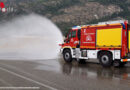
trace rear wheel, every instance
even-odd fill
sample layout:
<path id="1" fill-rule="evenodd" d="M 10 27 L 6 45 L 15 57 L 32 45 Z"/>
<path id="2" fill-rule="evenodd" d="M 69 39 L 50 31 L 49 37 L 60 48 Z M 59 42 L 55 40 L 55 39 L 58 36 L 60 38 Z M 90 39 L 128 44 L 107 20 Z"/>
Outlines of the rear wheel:
<path id="1" fill-rule="evenodd" d="M 72 57 L 71 53 L 69 49 L 66 49 L 63 53 L 63 57 L 66 62 L 72 62 Z"/>
<path id="2" fill-rule="evenodd" d="M 107 52 L 101 52 L 99 58 L 100 64 L 105 67 L 110 67 L 112 65 L 112 61 L 113 62 L 111 53 Z"/>

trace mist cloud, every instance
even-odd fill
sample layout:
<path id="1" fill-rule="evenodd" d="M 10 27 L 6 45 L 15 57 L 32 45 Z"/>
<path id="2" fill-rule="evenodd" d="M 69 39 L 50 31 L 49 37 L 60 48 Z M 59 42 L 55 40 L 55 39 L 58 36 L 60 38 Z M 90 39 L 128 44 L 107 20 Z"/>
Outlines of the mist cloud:
<path id="1" fill-rule="evenodd" d="M 56 25 L 51 22 L 51 21 L 46 18 L 39 15 L 33 14 L 29 14 L 31 15 L 21 16 L 14 19 L 9 22 L 0 25 L 0 59 L 49 59 L 56 58 L 59 52 L 60 46 L 59 48 L 58 44 L 62 43 L 63 37 L 62 39 L 62 35 L 60 31 L 56 26 Z"/>

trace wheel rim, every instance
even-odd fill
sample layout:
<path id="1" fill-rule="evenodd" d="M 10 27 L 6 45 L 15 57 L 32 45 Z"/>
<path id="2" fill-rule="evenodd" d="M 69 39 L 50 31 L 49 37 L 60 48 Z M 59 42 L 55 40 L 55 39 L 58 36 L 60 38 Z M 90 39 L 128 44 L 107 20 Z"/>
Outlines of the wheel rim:
<path id="1" fill-rule="evenodd" d="M 70 57 L 70 54 L 68 53 L 69 52 L 65 53 L 65 58 L 67 61 Z"/>
<path id="2" fill-rule="evenodd" d="M 103 55 L 101 59 L 103 64 L 104 62 L 105 64 L 109 62 L 109 59 L 107 55 L 104 55 L 104 57 Z"/>

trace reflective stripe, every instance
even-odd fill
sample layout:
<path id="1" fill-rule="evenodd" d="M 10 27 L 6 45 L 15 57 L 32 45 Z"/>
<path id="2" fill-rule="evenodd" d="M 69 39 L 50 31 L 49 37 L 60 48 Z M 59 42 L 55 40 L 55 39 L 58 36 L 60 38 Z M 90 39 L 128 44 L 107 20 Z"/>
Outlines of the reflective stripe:
<path id="1" fill-rule="evenodd" d="M 64 46 L 66 47 L 61 47 L 64 48 L 76 48 L 76 47 Z"/>
<path id="2" fill-rule="evenodd" d="M 128 60 L 127 59 L 123 59 L 123 62 L 127 62 Z"/>
<path id="3" fill-rule="evenodd" d="M 130 59 L 121 59 L 121 62 L 126 62 L 130 61 Z"/>
<path id="4" fill-rule="evenodd" d="M 82 46 L 79 48 L 95 48 L 95 46 Z"/>
<path id="5" fill-rule="evenodd" d="M 113 47 L 115 46 L 111 47 L 101 47 L 97 46 L 96 48 L 118 48 L 116 49 L 120 48 L 119 49 L 122 47 Z"/>

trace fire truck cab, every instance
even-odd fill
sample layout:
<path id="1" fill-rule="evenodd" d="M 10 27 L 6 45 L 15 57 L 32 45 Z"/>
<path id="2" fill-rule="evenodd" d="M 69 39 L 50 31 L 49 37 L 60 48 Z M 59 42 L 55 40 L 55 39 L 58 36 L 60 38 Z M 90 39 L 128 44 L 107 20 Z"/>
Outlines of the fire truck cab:
<path id="1" fill-rule="evenodd" d="M 75 59 L 79 62 L 88 60 L 89 59 L 99 59 L 99 62 L 105 67 L 109 67 L 113 65 L 116 66 L 123 66 L 127 63 L 126 62 L 130 61 L 129 57 L 130 47 L 130 35 L 129 25 L 127 20 L 119 20 L 119 21 L 101 22 L 97 24 L 93 25 L 88 25 L 76 26 L 71 29 L 68 34 L 62 45 L 61 43 L 61 52 L 63 55 L 64 60 L 67 62 L 72 62 L 73 59 Z"/>

